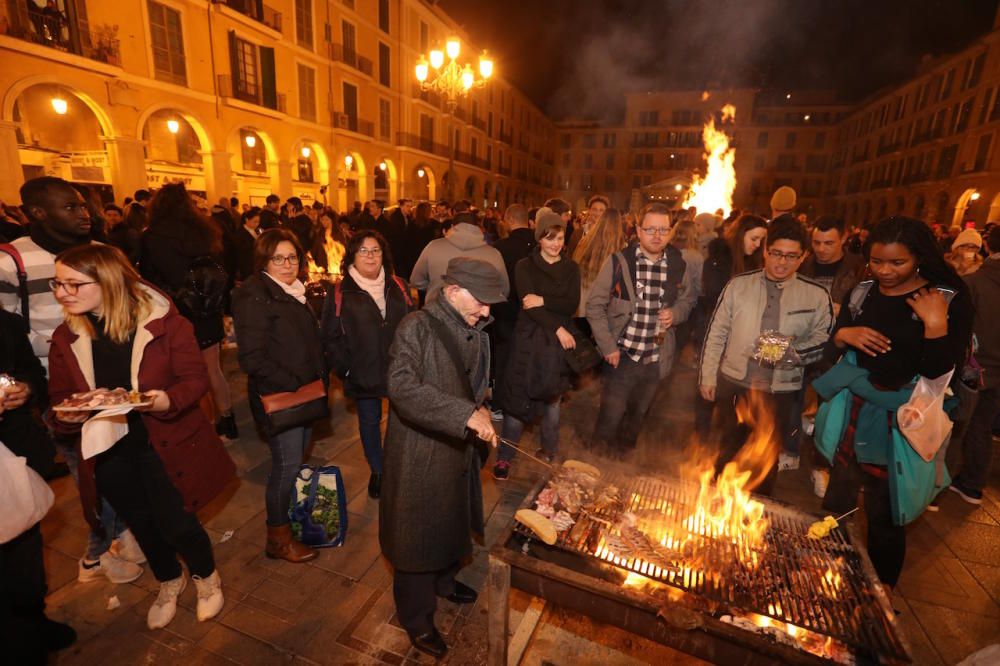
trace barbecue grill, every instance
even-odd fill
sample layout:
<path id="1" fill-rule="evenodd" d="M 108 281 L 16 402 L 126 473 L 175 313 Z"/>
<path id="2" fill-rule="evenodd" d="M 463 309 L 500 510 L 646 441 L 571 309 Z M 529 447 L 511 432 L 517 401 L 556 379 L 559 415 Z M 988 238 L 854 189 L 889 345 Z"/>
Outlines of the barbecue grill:
<path id="1" fill-rule="evenodd" d="M 555 545 L 545 545 L 521 524 L 513 521 L 490 552 L 490 663 L 506 664 L 507 594 L 511 586 L 715 663 L 909 663 L 909 649 L 896 624 L 894 612 L 851 525 L 838 527 L 825 539 L 808 539 L 807 532 L 815 517 L 766 498 L 754 498 L 763 504 L 767 526 L 762 539 L 748 543 L 707 522 L 697 511 L 699 485 L 655 479 L 605 475 L 601 482 L 619 487 L 621 503 L 579 513 L 572 528 L 560 533 Z M 623 546 L 622 516 L 627 512 L 650 543 L 641 552 Z M 530 491 L 521 508 L 531 508 L 551 477 L 546 476 Z"/>

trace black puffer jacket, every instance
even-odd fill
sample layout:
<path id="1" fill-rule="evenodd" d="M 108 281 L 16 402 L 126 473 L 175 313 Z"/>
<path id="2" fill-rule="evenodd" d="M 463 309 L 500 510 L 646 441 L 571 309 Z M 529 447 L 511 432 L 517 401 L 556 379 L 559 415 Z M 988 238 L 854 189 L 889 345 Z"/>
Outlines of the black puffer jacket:
<path id="1" fill-rule="evenodd" d="M 328 382 L 328 374 L 323 354 L 319 323 L 311 308 L 286 293 L 274 280 L 261 272 L 250 277 L 233 292 L 233 312 L 240 368 L 248 375 L 248 392 L 251 410 L 258 423 L 266 423 L 259 396 L 277 392 L 293 391 L 318 379 Z"/>
<path id="2" fill-rule="evenodd" d="M 4 412 L 0 421 L 0 439 L 15 455 L 25 457 L 29 466 L 43 476 L 50 472 L 55 452 L 47 430 L 33 414 L 34 405 L 44 409 L 48 402 L 47 387 L 44 368 L 34 353 L 24 329 L 24 320 L 15 314 L 0 309 L 0 371 L 31 387 L 31 398 L 19 408 Z"/>
<path id="3" fill-rule="evenodd" d="M 328 366 L 343 380 L 345 393 L 354 398 L 373 398 L 386 396 L 390 346 L 398 326 L 403 317 L 414 309 L 405 281 L 388 275 L 385 281 L 386 314 L 384 318 L 371 295 L 357 284 L 349 272 L 337 287 L 328 290 L 322 313 L 322 331 L 323 347 Z M 340 294 L 340 307 L 338 313 L 337 300 L 338 290 Z"/>

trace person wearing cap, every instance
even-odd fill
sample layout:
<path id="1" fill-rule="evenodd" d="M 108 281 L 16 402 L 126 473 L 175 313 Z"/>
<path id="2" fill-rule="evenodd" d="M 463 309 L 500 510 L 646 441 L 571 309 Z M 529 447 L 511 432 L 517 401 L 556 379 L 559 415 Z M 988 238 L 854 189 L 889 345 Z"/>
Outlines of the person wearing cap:
<path id="1" fill-rule="evenodd" d="M 436 297 L 442 284 L 442 277 L 450 261 L 456 257 L 468 257 L 483 261 L 495 267 L 500 274 L 503 294 L 508 294 L 510 286 L 502 254 L 486 243 L 485 237 L 476 217 L 463 202 L 456 206 L 456 213 L 452 221 L 453 225 L 445 237 L 431 241 L 423 250 L 415 263 L 410 279 L 410 284 L 419 291 L 426 291 L 428 301 Z"/>
<path id="2" fill-rule="evenodd" d="M 575 328 L 572 323 L 580 298 L 580 269 L 570 258 L 561 256 L 565 241 L 565 227 L 560 216 L 546 208 L 536 216 L 534 235 L 538 244 L 526 258 L 519 261 L 515 269 L 515 286 L 523 307 L 518 316 L 507 366 L 499 387 L 504 408 L 502 437 L 515 443 L 519 442 L 526 424 L 541 416 L 541 447 L 535 455 L 551 462 L 557 453 L 559 433 L 559 413 L 561 396 L 570 388 L 569 371 L 565 352 L 576 348 Z M 508 477 L 515 449 L 501 444 L 493 471 L 494 478 L 505 481 Z"/>
<path id="3" fill-rule="evenodd" d="M 979 232 L 972 228 L 961 231 L 952 243 L 950 252 L 945 255 L 945 259 L 956 271 L 961 276 L 972 275 L 983 265 L 983 258 L 981 252 L 983 245 L 983 239 Z"/>
<path id="4" fill-rule="evenodd" d="M 595 444 L 608 447 L 619 456 L 635 448 L 642 423 L 651 405 L 657 388 L 672 366 L 675 344 L 674 327 L 686 321 L 698 296 L 680 251 L 668 244 L 671 239 L 670 211 L 663 203 L 651 203 L 644 208 L 639 219 L 638 240 L 608 258 L 591 287 L 587 299 L 586 316 L 597 344 L 606 361 L 600 408 L 593 438 Z"/>
<path id="5" fill-rule="evenodd" d="M 771 208 L 771 218 L 772 220 L 784 214 L 791 214 L 795 209 L 797 202 L 797 196 L 795 190 L 789 186 L 782 186 L 777 188 L 773 194 L 770 202 Z"/>
<path id="6" fill-rule="evenodd" d="M 490 306 L 507 300 L 501 272 L 487 261 L 458 256 L 448 262 L 439 293 L 422 310 L 409 314 L 401 320 L 389 352 L 388 387 L 390 410 L 383 454 L 383 470 L 379 516 L 379 536 L 382 553 L 394 568 L 393 591 L 398 619 L 417 649 L 441 658 L 448 650 L 433 621 L 437 595 L 460 604 L 474 603 L 478 595 L 473 589 L 455 579 L 461 561 L 472 555 L 471 533 L 484 534 L 482 492 L 479 471 L 484 461 L 481 447 L 498 442 L 489 411 L 483 406 L 488 388 L 490 361 L 489 336 L 482 330 L 491 322 Z"/>

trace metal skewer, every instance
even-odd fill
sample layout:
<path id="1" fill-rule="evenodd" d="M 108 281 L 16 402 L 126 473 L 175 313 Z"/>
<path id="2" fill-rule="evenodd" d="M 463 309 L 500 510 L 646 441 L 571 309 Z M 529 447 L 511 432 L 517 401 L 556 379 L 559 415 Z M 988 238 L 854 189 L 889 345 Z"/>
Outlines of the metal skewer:
<path id="1" fill-rule="evenodd" d="M 860 507 L 855 507 L 855 508 L 835 518 L 835 519 L 838 523 L 847 517 L 854 513 L 860 509 Z"/>
<path id="2" fill-rule="evenodd" d="M 505 438 L 498 436 L 498 441 L 511 447 L 540 464 L 552 470 L 555 469 L 554 465 L 544 461 L 526 451 L 513 442 Z"/>

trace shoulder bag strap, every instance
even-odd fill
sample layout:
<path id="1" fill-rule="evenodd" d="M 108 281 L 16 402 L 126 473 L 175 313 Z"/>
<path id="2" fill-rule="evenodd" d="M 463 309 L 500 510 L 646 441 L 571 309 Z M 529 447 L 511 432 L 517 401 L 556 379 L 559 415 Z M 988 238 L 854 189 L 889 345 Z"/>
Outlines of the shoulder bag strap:
<path id="1" fill-rule="evenodd" d="M 445 324 L 429 313 L 427 313 L 427 318 L 431 326 L 451 359 L 468 398 L 475 401 L 475 396 L 470 377 L 466 371 L 464 362 L 453 335 L 448 329 Z"/>

